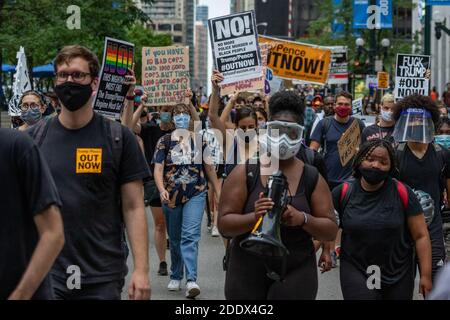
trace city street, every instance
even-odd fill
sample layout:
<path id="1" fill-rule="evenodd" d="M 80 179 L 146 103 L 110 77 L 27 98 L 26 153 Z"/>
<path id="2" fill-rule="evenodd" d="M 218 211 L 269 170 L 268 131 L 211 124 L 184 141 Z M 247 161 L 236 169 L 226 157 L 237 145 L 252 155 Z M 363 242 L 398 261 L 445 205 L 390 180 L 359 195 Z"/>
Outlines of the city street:
<path id="1" fill-rule="evenodd" d="M 199 273 L 198 283 L 201 289 L 201 293 L 197 300 L 224 300 L 224 287 L 225 273 L 222 268 L 222 260 L 224 252 L 224 247 L 221 238 L 212 238 L 208 232 L 205 217 L 202 229 L 202 238 L 200 242 L 199 262 L 198 275 Z M 151 216 L 150 209 L 146 208 L 149 223 L 150 247 L 150 278 L 152 290 L 152 300 L 185 300 L 184 281 L 180 292 L 170 292 L 166 289 L 170 277 L 157 275 L 158 265 L 159 263 L 153 243 L 153 220 Z M 339 276 L 339 268 L 335 268 L 328 272 L 323 274 L 319 274 L 319 287 L 317 297 L 318 300 L 342 300 L 342 294 L 340 289 Z M 414 299 L 422 299 L 417 292 L 417 287 L 418 279 L 416 279 L 416 285 Z M 167 249 L 167 262 L 170 267 L 170 253 Z M 122 299 L 127 299 L 126 289 L 122 294 Z M 132 261 L 129 257 L 128 264 L 131 271 Z M 130 273 L 127 279 L 125 288 L 127 288 Z"/>

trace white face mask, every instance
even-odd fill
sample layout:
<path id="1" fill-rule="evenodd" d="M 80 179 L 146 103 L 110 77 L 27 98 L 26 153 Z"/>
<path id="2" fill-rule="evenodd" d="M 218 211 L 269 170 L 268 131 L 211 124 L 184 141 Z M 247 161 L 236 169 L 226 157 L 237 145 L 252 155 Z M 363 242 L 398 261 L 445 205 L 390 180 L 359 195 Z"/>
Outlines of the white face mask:
<path id="1" fill-rule="evenodd" d="M 278 146 L 274 148 L 272 155 L 277 156 L 276 152 L 278 148 L 278 158 L 281 160 L 286 160 L 291 158 L 295 156 L 299 151 L 301 147 L 301 141 L 294 141 L 289 138 L 286 134 L 283 134 L 279 137 L 272 137 L 267 134 L 267 143 L 271 146 Z"/>
<path id="2" fill-rule="evenodd" d="M 393 120 L 393 112 L 391 111 L 385 111 L 381 110 L 381 114 L 380 114 L 382 119 L 385 121 L 389 122 Z"/>

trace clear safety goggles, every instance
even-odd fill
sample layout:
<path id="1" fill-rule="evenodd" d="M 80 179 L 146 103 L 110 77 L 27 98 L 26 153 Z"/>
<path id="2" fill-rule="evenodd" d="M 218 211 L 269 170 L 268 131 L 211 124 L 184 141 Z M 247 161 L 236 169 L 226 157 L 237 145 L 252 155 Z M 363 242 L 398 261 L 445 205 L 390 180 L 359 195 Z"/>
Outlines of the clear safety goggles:
<path id="1" fill-rule="evenodd" d="M 273 137 L 280 137 L 280 138 L 284 135 L 292 141 L 300 141 L 303 137 L 304 127 L 296 123 L 291 122 L 277 121 L 270 121 L 266 123 L 266 127 L 268 136 Z"/>

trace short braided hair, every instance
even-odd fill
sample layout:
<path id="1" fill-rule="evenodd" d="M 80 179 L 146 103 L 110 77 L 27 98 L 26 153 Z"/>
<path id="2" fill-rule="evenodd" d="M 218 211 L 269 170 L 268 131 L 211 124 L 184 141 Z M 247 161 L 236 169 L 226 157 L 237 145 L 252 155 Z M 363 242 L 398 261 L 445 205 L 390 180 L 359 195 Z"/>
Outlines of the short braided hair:
<path id="1" fill-rule="evenodd" d="M 352 169 L 353 167 L 353 176 L 358 179 L 361 178 L 361 174 L 359 168 L 364 160 L 368 158 L 377 147 L 385 148 L 388 152 L 391 164 L 391 167 L 389 172 L 391 177 L 395 176 L 396 170 L 396 165 L 395 152 L 392 146 L 391 142 L 385 139 L 375 139 L 366 142 L 360 146 L 360 148 L 354 159 Z"/>

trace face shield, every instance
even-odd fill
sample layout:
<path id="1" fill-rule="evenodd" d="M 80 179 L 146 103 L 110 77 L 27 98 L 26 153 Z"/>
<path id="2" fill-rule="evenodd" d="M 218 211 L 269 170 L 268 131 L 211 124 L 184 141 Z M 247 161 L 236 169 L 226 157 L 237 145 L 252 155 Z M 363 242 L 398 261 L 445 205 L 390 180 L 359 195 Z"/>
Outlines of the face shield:
<path id="1" fill-rule="evenodd" d="M 435 129 L 431 114 L 428 110 L 419 108 L 409 108 L 402 111 L 399 119 L 397 120 L 394 131 L 393 136 L 396 142 L 408 142 L 429 143 L 433 142 Z"/>

